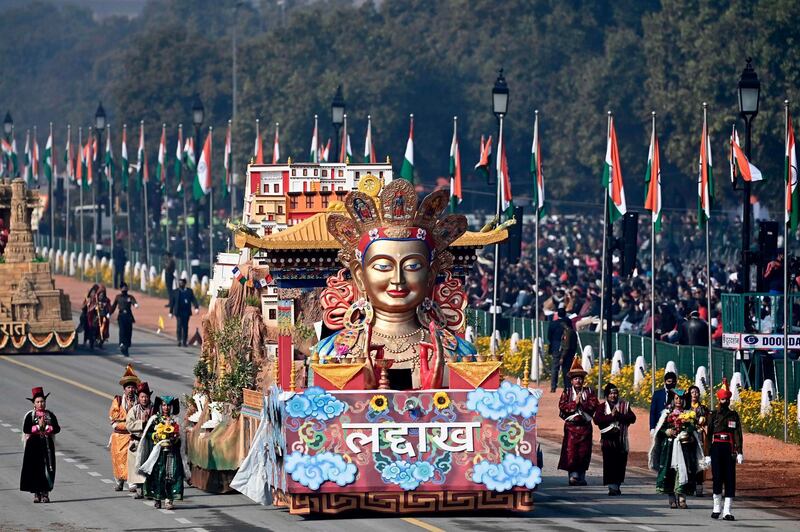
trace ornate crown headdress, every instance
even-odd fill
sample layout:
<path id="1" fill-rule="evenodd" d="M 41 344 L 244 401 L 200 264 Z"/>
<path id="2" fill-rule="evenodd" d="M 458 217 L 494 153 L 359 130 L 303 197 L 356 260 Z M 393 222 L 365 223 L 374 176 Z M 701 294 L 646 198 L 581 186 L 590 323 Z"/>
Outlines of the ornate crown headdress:
<path id="1" fill-rule="evenodd" d="M 348 216 L 332 213 L 327 220 L 327 228 L 342 246 L 338 259 L 349 268 L 354 261 L 361 262 L 372 243 L 378 240 L 421 240 L 428 246 L 431 266 L 437 271 L 449 269 L 454 258 L 446 248 L 466 231 L 467 221 L 463 215 L 451 214 L 441 217 L 449 202 L 448 190 L 438 190 L 425 197 L 419 205 L 413 185 L 406 180 L 398 179 L 385 186 L 377 199 L 361 191 L 353 191 L 347 194 L 344 203 Z"/>

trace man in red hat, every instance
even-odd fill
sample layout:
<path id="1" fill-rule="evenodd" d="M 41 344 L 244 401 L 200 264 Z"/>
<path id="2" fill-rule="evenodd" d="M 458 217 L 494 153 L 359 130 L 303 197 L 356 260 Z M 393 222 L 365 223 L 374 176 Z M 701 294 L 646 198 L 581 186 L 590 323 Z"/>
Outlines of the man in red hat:
<path id="1" fill-rule="evenodd" d="M 717 409 L 709 415 L 708 430 L 705 442 L 705 463 L 711 465 L 713 480 L 713 510 L 711 515 L 712 519 L 717 519 L 722 515 L 723 520 L 734 521 L 734 517 L 731 513 L 732 500 L 735 495 L 736 477 L 736 464 L 743 464 L 743 437 L 741 423 L 738 413 L 730 408 L 730 399 L 732 395 L 729 389 L 727 379 L 723 378 L 722 388 L 716 392 L 717 400 Z M 724 505 L 723 502 L 723 484 L 724 486 Z"/>
<path id="2" fill-rule="evenodd" d="M 131 440 L 130 434 L 126 427 L 126 420 L 127 412 L 133 408 L 137 401 L 137 386 L 141 382 L 129 363 L 119 383 L 124 389 L 123 395 L 117 395 L 113 398 L 109 411 L 109 418 L 112 428 L 112 432 L 109 442 L 109 446 L 115 482 L 114 491 L 122 491 L 124 483 L 128 478 L 128 450 Z M 129 485 L 130 490 L 135 491 L 134 485 Z"/>
<path id="3" fill-rule="evenodd" d="M 564 435 L 558 468 L 569 472 L 569 486 L 586 486 L 585 474 L 590 464 L 592 449 L 592 418 L 598 406 L 597 398 L 590 388 L 584 387 L 584 380 L 587 373 L 583 368 L 579 357 L 575 356 L 570 369 L 567 375 L 570 380 L 570 385 L 563 392 L 559 401 L 559 416 L 565 420 Z"/>
<path id="4" fill-rule="evenodd" d="M 154 413 L 151 397 L 152 393 L 147 382 L 140 382 L 137 386 L 137 392 L 138 402 L 127 412 L 126 419 L 126 428 L 130 434 L 131 442 L 128 448 L 127 468 L 128 470 L 128 482 L 135 486 L 135 494 L 134 498 L 139 499 L 143 498 L 142 486 L 145 481 L 145 477 L 137 470 L 136 465 L 138 462 L 138 455 L 140 451 L 140 441 L 142 437 L 146 423 Z"/>

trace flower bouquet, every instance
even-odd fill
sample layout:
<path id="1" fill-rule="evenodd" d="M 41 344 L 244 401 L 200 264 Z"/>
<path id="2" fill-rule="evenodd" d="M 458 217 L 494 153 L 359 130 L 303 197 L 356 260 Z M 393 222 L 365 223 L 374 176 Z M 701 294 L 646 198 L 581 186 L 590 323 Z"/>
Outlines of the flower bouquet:
<path id="1" fill-rule="evenodd" d="M 179 426 L 177 423 L 165 420 L 156 425 L 155 430 L 152 435 L 153 442 L 164 447 L 169 447 L 179 438 Z"/>
<path id="2" fill-rule="evenodd" d="M 673 410 L 667 417 L 666 422 L 668 426 L 668 430 L 672 431 L 672 436 L 677 437 L 681 441 L 688 441 L 693 435 L 696 429 L 697 420 L 695 412 L 690 410 L 685 411 Z"/>

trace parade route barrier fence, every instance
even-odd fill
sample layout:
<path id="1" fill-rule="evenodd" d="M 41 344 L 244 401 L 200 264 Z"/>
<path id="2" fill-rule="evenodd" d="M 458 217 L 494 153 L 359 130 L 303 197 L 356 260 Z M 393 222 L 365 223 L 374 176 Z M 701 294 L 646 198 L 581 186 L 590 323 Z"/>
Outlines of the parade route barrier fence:
<path id="1" fill-rule="evenodd" d="M 765 379 L 771 379 L 775 385 L 779 396 L 783 393 L 783 351 L 754 355 L 747 351 L 742 352 L 743 359 L 735 351 L 712 347 L 712 353 L 715 385 L 719 385 L 723 376 L 729 379 L 736 370 L 743 374 L 743 382 L 751 388 L 760 390 Z M 657 368 L 664 368 L 669 361 L 673 361 L 679 374 L 687 376 L 694 380 L 698 367 L 702 366 L 708 368 L 707 346 L 679 345 L 661 341 L 655 341 L 655 359 Z M 622 351 L 625 365 L 633 364 L 638 356 L 643 356 L 649 368 L 652 350 L 650 337 L 612 332 L 612 352 L 609 357 L 618 349 Z M 517 317 L 504 317 L 498 320 L 498 329 L 502 338 L 509 338 L 513 333 L 517 332 L 522 340 L 534 337 L 535 327 L 533 319 Z M 492 317 L 490 313 L 477 309 L 467 308 L 467 324 L 473 328 L 476 337 L 490 337 L 492 333 Z M 788 397 L 791 402 L 796 398 L 800 387 L 800 362 L 790 359 L 788 370 Z M 580 350 L 587 345 L 591 345 L 597 359 L 598 354 L 599 332 L 582 330 L 578 333 Z M 550 321 L 539 321 L 539 329 L 543 344 L 547 346 L 547 331 Z"/>

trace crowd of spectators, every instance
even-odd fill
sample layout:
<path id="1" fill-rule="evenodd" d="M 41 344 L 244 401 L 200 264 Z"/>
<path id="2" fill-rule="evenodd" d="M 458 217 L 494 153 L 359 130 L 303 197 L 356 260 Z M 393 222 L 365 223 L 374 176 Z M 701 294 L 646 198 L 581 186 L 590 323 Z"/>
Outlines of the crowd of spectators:
<path id="1" fill-rule="evenodd" d="M 619 251 L 614 256 L 611 309 L 612 317 L 611 331 L 648 335 L 654 326 L 657 339 L 674 343 L 701 345 L 707 341 L 707 327 L 693 327 L 692 322 L 711 319 L 713 343 L 719 343 L 722 336 L 720 293 L 740 291 L 739 242 L 733 239 L 740 233 L 737 222 L 731 220 L 729 230 L 719 231 L 713 240 L 711 268 L 711 301 L 709 306 L 705 266 L 705 233 L 697 227 L 696 216 L 688 214 L 665 216 L 664 231 L 656 234 L 655 320 L 651 320 L 650 226 L 648 220 L 640 220 L 636 269 L 628 279 L 620 275 Z M 547 216 L 541 221 L 539 231 L 539 309 L 535 306 L 534 245 L 534 223 L 526 223 L 523 227 L 521 260 L 510 265 L 501 255 L 498 301 L 504 315 L 554 320 L 561 308 L 577 329 L 598 328 L 601 302 L 601 273 L 603 226 L 596 217 L 585 215 Z M 492 301 L 492 249 L 485 250 L 467 281 L 467 292 L 470 306 L 489 311 Z M 696 331 L 705 331 L 699 339 Z"/>

